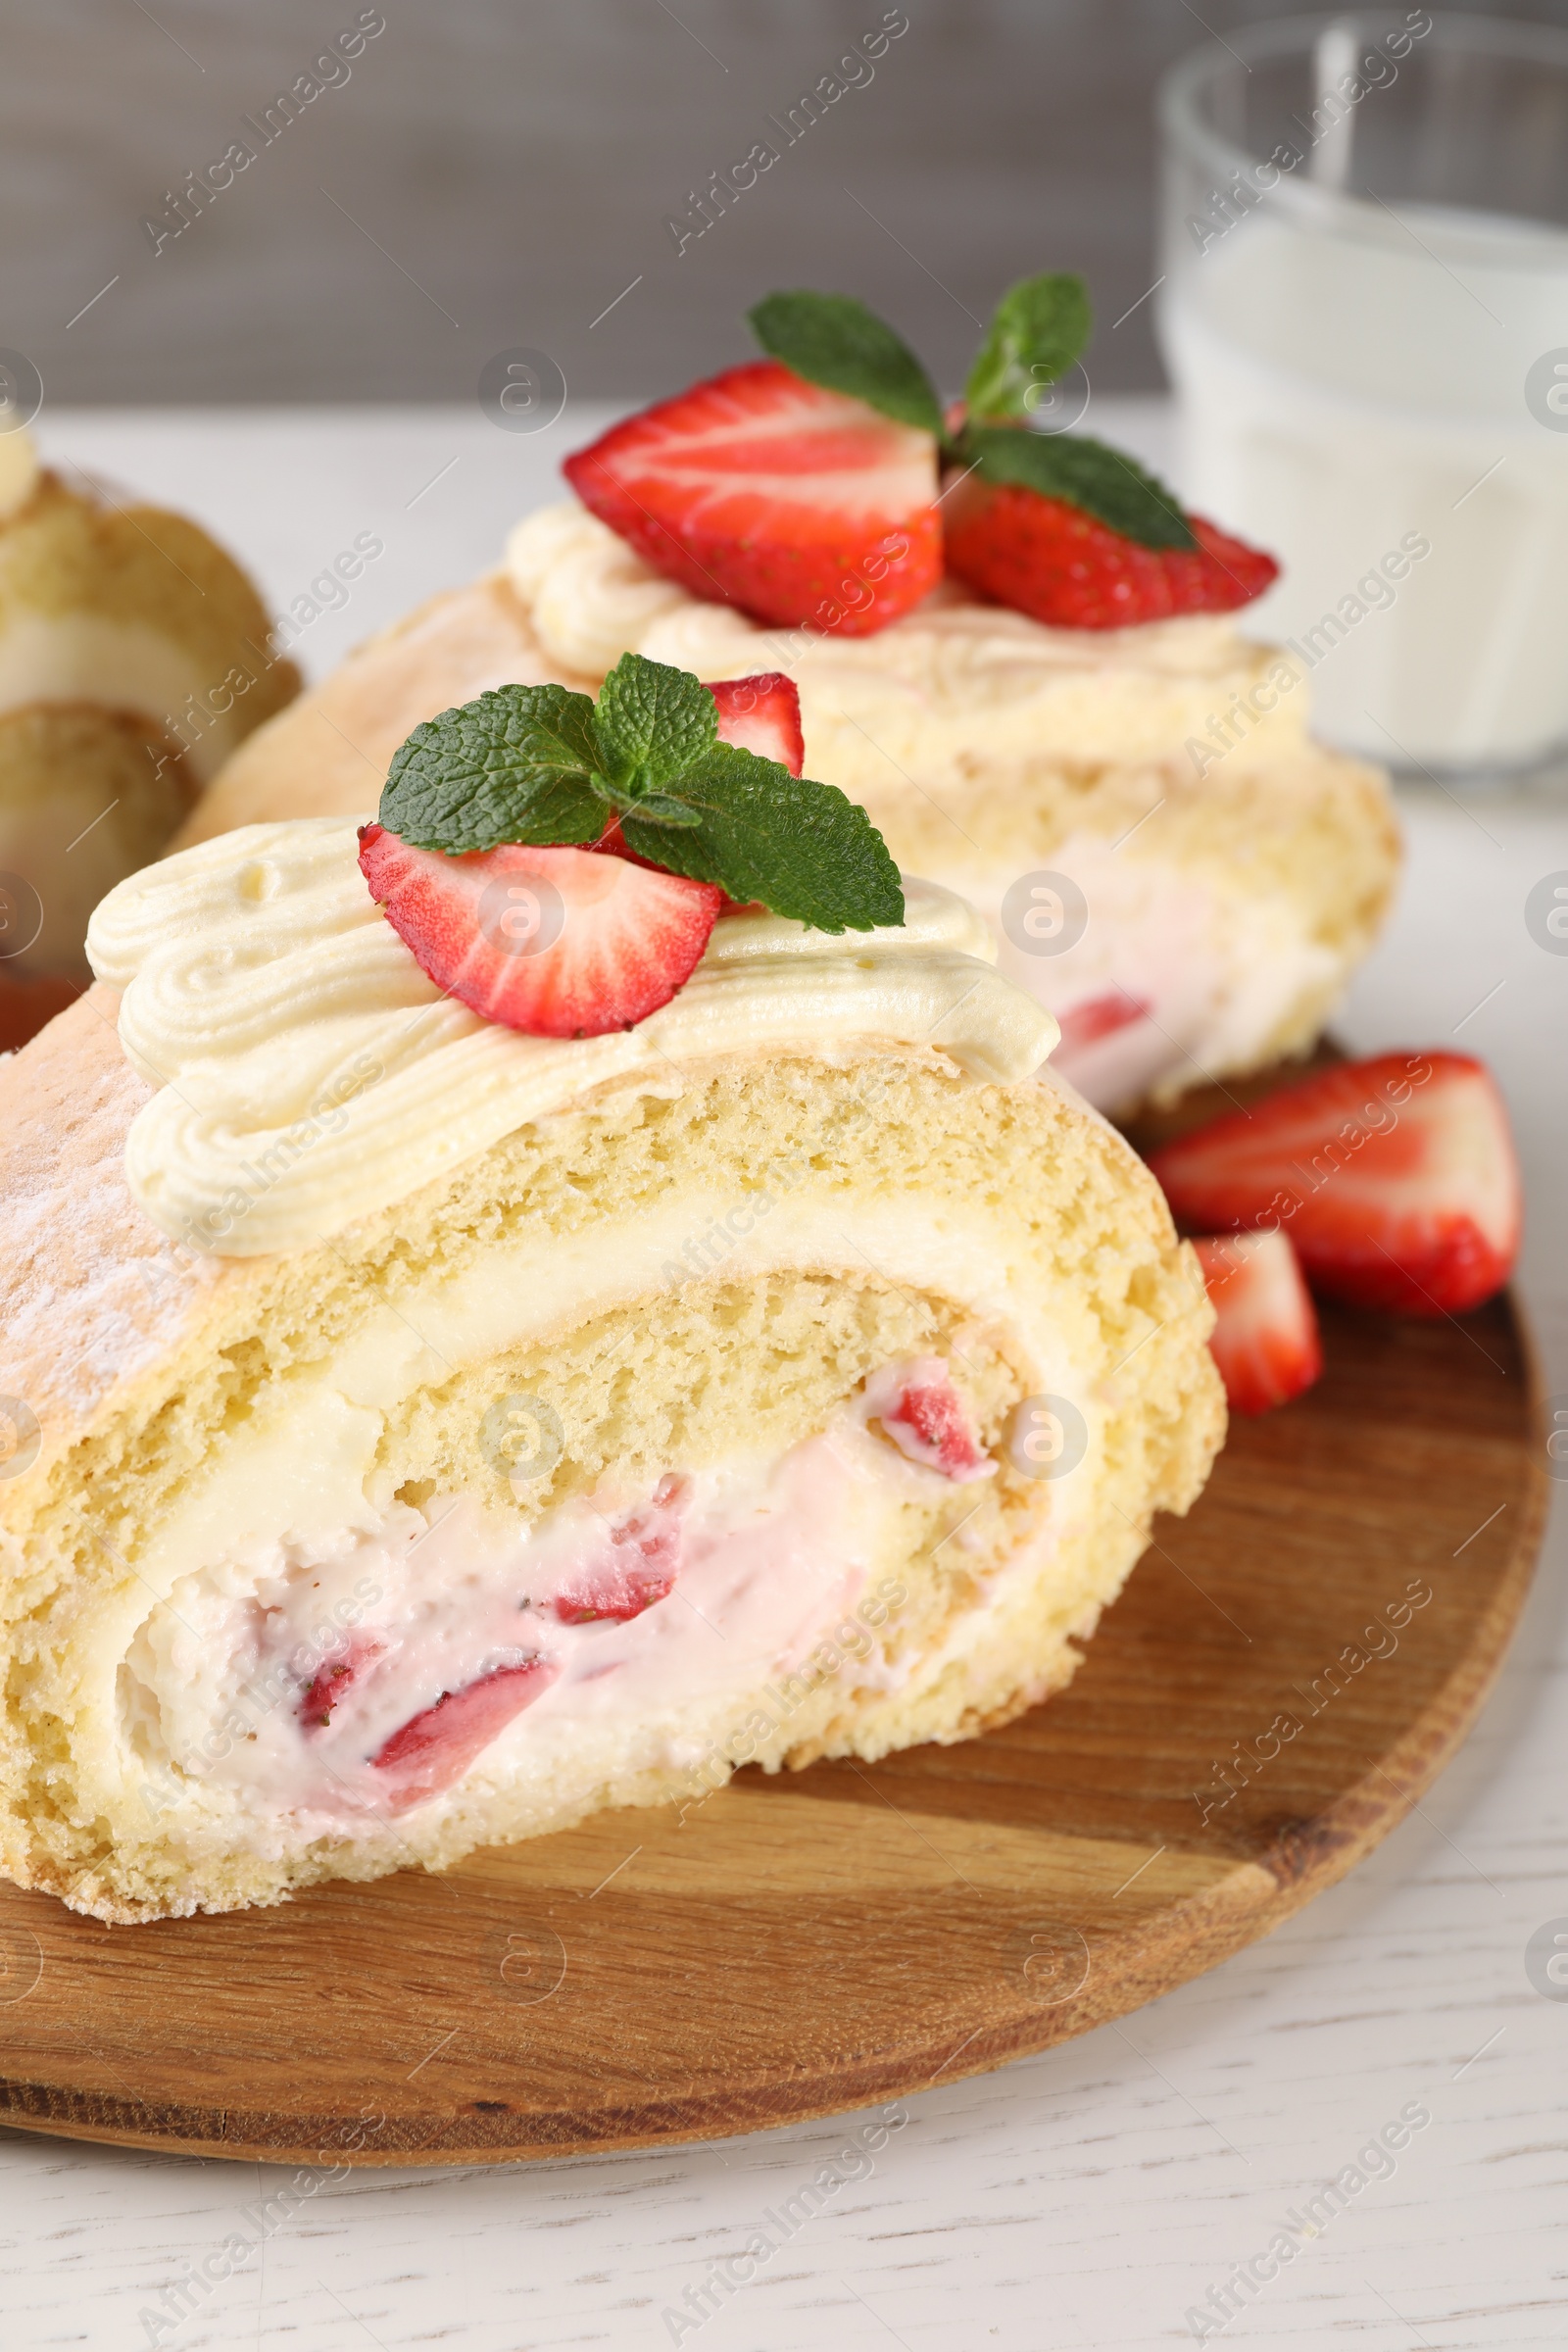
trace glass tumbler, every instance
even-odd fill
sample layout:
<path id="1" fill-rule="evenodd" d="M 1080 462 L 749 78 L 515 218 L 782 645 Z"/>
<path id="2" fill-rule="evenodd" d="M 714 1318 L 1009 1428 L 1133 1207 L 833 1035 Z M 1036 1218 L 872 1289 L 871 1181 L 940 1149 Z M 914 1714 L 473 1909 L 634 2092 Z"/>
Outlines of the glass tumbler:
<path id="1" fill-rule="evenodd" d="M 1179 397 L 1181 487 L 1194 509 L 1280 557 L 1283 576 L 1247 617 L 1248 628 L 1286 639 L 1310 685 L 1318 731 L 1331 741 L 1406 768 L 1455 776 L 1528 768 L 1568 744 L 1568 33 L 1552 27 L 1415 10 L 1298 19 L 1242 27 L 1178 64 L 1159 95 L 1164 160 L 1159 338 Z"/>

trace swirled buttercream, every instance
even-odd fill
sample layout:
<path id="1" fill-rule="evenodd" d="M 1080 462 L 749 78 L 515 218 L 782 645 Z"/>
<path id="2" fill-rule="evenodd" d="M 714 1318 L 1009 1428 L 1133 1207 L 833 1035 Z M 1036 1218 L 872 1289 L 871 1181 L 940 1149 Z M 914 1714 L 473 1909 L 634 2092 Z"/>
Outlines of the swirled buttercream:
<path id="1" fill-rule="evenodd" d="M 963 781 L 977 760 L 1146 760 L 1170 757 L 1282 656 L 1239 635 L 1233 614 L 1192 614 L 1112 631 L 1053 627 L 980 600 L 950 579 L 910 612 L 874 633 L 846 639 L 811 628 L 768 629 L 729 605 L 698 599 L 653 570 L 618 536 L 574 501 L 536 512 L 514 528 L 507 545 L 506 569 L 549 654 L 574 673 L 601 676 L 628 649 L 710 679 L 778 668 L 799 684 L 812 773 L 860 799 L 906 769 L 927 792 Z M 1284 696 L 1247 738 L 1250 759 L 1265 738 L 1271 746 L 1300 743 L 1304 735 L 1306 695 Z"/>
<path id="2" fill-rule="evenodd" d="M 249 1256 L 303 1249 L 408 1196 L 529 1121 L 577 1106 L 610 1081 L 678 1088 L 694 1064 L 789 1051 L 838 1058 L 888 1042 L 938 1049 L 973 1079 L 1012 1081 L 1033 1073 L 1057 1040 L 1055 1020 L 996 971 L 988 927 L 959 897 L 929 883 L 907 880 L 905 926 L 834 937 L 760 911 L 721 918 L 693 977 L 669 1004 L 633 1029 L 576 1042 L 526 1036 L 485 1020 L 435 988 L 371 899 L 358 864 L 355 821 L 333 817 L 244 827 L 149 868 L 117 887 L 95 911 L 86 944 L 97 977 L 123 991 L 119 1033 L 129 1061 L 157 1091 L 135 1117 L 125 1148 L 130 1192 L 164 1232 L 212 1254 Z"/>

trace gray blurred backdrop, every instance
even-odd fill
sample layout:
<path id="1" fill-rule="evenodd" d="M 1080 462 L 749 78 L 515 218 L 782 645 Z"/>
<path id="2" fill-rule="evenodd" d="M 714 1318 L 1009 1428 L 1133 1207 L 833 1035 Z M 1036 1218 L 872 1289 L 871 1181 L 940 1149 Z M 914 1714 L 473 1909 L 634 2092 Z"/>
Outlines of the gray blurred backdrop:
<path id="1" fill-rule="evenodd" d="M 1232 1 L 1024 0 L 383 0 L 375 9 L 317 0 L 10 0 L 1 8 L 0 193 L 6 278 L 0 340 L 36 364 L 52 402 L 165 403 L 467 399 L 498 349 L 543 349 L 578 397 L 654 394 L 751 355 L 741 313 L 768 287 L 805 283 L 860 293 L 897 321 L 947 386 L 958 384 L 988 307 L 1011 277 L 1050 266 L 1085 271 L 1100 315 L 1089 369 L 1098 390 L 1141 390 L 1161 380 L 1151 335 L 1153 83 L 1172 57 L 1256 18 L 1295 12 Z M 1547 3 L 1487 10 L 1563 23 L 1568 7 Z M 778 159 L 738 187 L 759 142 Z M 708 226 L 691 201 L 708 186 Z"/>

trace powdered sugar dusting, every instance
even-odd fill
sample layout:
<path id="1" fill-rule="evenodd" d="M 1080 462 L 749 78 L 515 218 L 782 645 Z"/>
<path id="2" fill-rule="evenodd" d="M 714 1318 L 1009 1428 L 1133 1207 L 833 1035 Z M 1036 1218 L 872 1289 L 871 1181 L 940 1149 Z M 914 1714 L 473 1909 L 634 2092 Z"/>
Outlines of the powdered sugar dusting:
<path id="1" fill-rule="evenodd" d="M 0 1071 L 0 1391 L 27 1402 L 51 1443 L 69 1443 L 122 1384 L 146 1370 L 178 1338 L 224 1268 L 162 1235 L 131 1200 L 122 1172 L 125 1132 L 152 1091 L 124 1062 L 114 1027 L 116 998 L 97 988 Z"/>

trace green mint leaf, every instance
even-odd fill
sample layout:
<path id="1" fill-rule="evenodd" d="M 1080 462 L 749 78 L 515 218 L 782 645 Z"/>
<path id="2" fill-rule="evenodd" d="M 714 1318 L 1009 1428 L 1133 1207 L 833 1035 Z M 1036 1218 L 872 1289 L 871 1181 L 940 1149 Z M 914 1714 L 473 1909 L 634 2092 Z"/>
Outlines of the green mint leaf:
<path id="1" fill-rule="evenodd" d="M 1093 317 L 1084 280 L 1074 274 L 1053 273 L 1022 280 L 1012 286 L 999 303 L 986 340 L 971 368 L 965 394 L 967 415 L 976 419 L 1025 417 L 1031 413 L 1031 398 L 1070 368 L 1088 342 Z"/>
<path id="2" fill-rule="evenodd" d="M 393 757 L 378 812 L 380 823 L 411 845 L 457 855 L 509 843 L 580 844 L 597 839 L 607 821 L 603 796 L 594 786 L 601 758 L 590 698 L 557 685 L 507 685 L 421 723 Z"/>
<path id="3" fill-rule="evenodd" d="M 961 436 L 958 455 L 964 464 L 976 466 L 982 480 L 1019 484 L 1075 506 L 1129 538 L 1153 549 L 1192 550 L 1198 542 L 1173 494 L 1131 458 L 1089 436 L 1039 433 L 1013 426 L 969 425 Z"/>
<path id="4" fill-rule="evenodd" d="M 940 402 L 922 365 L 892 330 L 856 298 L 803 291 L 770 294 L 747 315 L 762 348 L 803 378 L 858 399 L 901 422 L 942 437 L 943 421 Z"/>
<path id="5" fill-rule="evenodd" d="M 792 775 L 782 764 L 719 742 L 679 781 L 679 797 L 702 814 L 699 826 L 675 831 L 631 814 L 621 821 L 627 847 L 681 875 L 717 884 L 738 902 L 760 901 L 773 911 L 829 933 L 903 925 L 905 905 L 897 867 L 866 813 L 835 788 Z"/>
<path id="6" fill-rule="evenodd" d="M 713 696 L 689 673 L 627 652 L 606 677 L 594 712 L 601 774 L 620 792 L 634 797 L 666 783 L 696 762 L 715 741 L 717 717 Z"/>
<path id="7" fill-rule="evenodd" d="M 703 812 L 685 801 L 673 797 L 667 793 L 655 791 L 641 796 L 629 803 L 630 811 L 640 819 L 657 826 L 696 827 L 703 822 Z"/>

